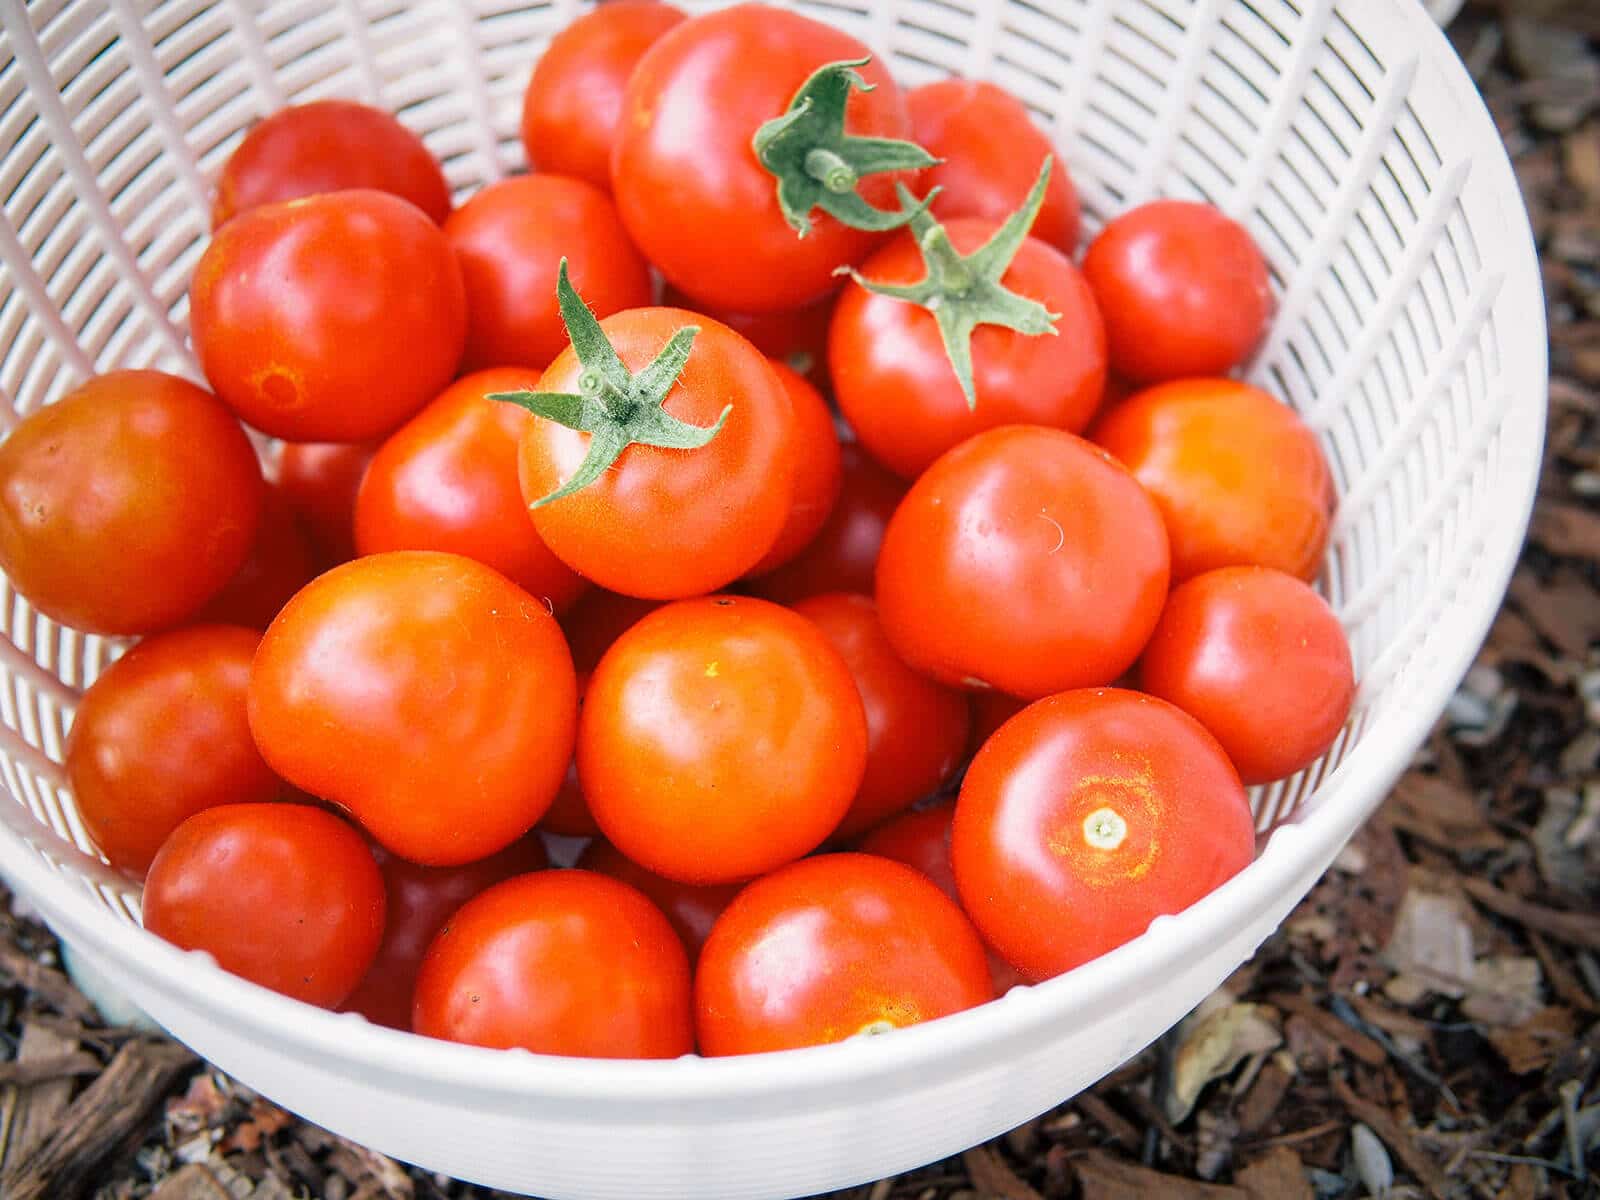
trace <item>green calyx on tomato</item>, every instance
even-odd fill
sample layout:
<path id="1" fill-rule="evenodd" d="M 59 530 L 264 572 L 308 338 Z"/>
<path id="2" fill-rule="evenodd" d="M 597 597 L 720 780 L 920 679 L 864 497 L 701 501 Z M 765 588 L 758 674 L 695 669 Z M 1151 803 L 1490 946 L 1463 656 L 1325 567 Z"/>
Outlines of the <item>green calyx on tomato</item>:
<path id="1" fill-rule="evenodd" d="M 636 375 L 624 365 L 596 318 L 569 281 L 567 259 L 560 260 L 558 291 L 560 315 L 582 369 L 578 394 L 526 391 L 489 394 L 487 398 L 516 404 L 539 416 L 591 436 L 588 453 L 571 479 L 529 506 L 536 509 L 593 484 L 630 445 L 638 444 L 689 451 L 706 445 L 720 432 L 733 408 L 728 404 L 711 427 L 695 426 L 666 413 L 663 405 L 690 356 L 699 327 L 689 324 L 678 329 L 660 353 Z"/>
<path id="2" fill-rule="evenodd" d="M 903 208 L 890 213 L 868 204 L 855 190 L 862 176 L 885 172 L 926 168 L 939 161 L 915 143 L 893 139 L 851 136 L 844 131 L 846 105 L 852 89 L 874 90 L 854 68 L 866 65 L 868 58 L 830 63 L 818 69 L 799 89 L 786 112 L 760 125 L 751 143 L 760 162 L 778 181 L 777 196 L 783 216 L 802 238 L 811 231 L 810 212 L 818 207 L 851 228 L 880 232 L 897 229 L 926 209 L 934 197 L 932 192 L 920 202 L 903 198 Z"/>
<path id="3" fill-rule="evenodd" d="M 1027 238 L 1044 199 L 1053 161 L 1047 157 L 1026 200 L 980 248 L 965 257 L 955 249 L 945 228 L 925 210 L 912 214 L 909 225 L 928 271 L 922 282 L 905 286 L 872 282 L 850 267 L 840 268 L 868 291 L 904 300 L 929 310 L 937 324 L 948 356 L 971 410 L 977 407 L 969 339 L 977 325 L 998 324 L 1029 336 L 1058 333 L 1053 324 L 1061 316 L 1003 286 L 1002 279 Z M 903 204 L 909 202 L 911 195 L 902 185 L 899 190 Z"/>

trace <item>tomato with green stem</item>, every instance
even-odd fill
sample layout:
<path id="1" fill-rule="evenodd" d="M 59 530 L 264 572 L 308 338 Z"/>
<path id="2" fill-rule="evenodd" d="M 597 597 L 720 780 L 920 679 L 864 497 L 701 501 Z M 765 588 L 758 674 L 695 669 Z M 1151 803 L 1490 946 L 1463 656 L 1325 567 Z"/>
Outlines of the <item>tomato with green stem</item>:
<path id="1" fill-rule="evenodd" d="M 712 1056 L 763 1052 L 836 1042 L 855 1036 L 885 1033 L 983 1004 L 994 996 L 983 946 L 967 917 L 923 875 L 899 863 L 867 854 L 828 854 L 789 865 L 746 886 L 717 921 L 702 952 L 695 979 L 695 1012 L 701 1053 Z"/>
<path id="2" fill-rule="evenodd" d="M 1193 719 L 1165 701 L 1130 691 L 1109 688 L 1066 691 L 1032 704 L 992 736 L 970 766 L 958 797 L 952 832 L 952 860 L 963 906 L 990 945 L 1032 982 L 1050 978 L 1134 939 L 1159 915 L 1180 912 L 1248 866 L 1255 851 L 1254 825 L 1244 788 L 1221 746 Z"/>
<path id="3" fill-rule="evenodd" d="M 656 874 L 634 862 L 601 838 L 595 838 L 582 852 L 575 865 L 619 880 L 637 889 L 661 910 L 680 937 L 693 967 L 716 919 L 742 888 L 738 883 L 703 885 L 686 884 Z"/>

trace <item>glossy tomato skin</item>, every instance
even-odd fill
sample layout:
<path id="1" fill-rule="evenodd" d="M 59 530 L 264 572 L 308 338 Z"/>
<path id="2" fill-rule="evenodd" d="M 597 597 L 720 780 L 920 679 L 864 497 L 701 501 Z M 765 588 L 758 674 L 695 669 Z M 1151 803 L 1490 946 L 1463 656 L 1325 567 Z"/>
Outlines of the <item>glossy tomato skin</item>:
<path id="1" fill-rule="evenodd" d="M 1084 273 L 1104 315 L 1112 370 L 1136 384 L 1223 374 L 1249 357 L 1265 334 L 1274 306 L 1266 262 L 1245 229 L 1208 204 L 1160 199 L 1134 208 L 1109 221 L 1090 245 L 1083 261 Z"/>
<path id="2" fill-rule="evenodd" d="M 839 653 L 851 671 L 865 711 L 868 735 L 867 760 L 862 780 L 850 808 L 836 830 L 837 837 L 853 837 L 935 791 L 958 766 L 967 744 L 971 717 L 966 695 L 917 674 L 899 658 L 883 633 L 870 596 L 836 593 L 805 599 L 793 609 L 814 623 Z"/>
<path id="3" fill-rule="evenodd" d="M 265 487 L 254 451 L 237 422 L 213 396 L 183 379 L 153 371 L 116 371 L 90 380 L 59 401 L 27 415 L 0 445 L 0 566 L 12 584 L 40 613 L 89 634 L 144 634 L 175 625 L 191 617 L 223 587 L 246 559 L 259 522 Z"/>
<path id="4" fill-rule="evenodd" d="M 783 361 L 817 387 L 828 387 L 826 348 L 834 301 L 833 294 L 800 308 L 756 313 L 732 312 L 701 305 L 669 284 L 664 289 L 663 304 L 705 313 L 734 329 L 770 358 Z"/>
<path id="5" fill-rule="evenodd" d="M 952 859 L 963 906 L 990 945 L 1028 980 L 1046 980 L 1141 935 L 1154 916 L 1182 911 L 1248 865 L 1254 854 L 1254 827 L 1244 789 L 1221 747 L 1196 721 L 1164 701 L 1130 691 L 1098 688 L 1063 692 L 1031 705 L 992 736 L 970 766 L 957 802 L 952 834 Z"/>
<path id="6" fill-rule="evenodd" d="M 665 878 L 641 867 L 602 839 L 597 838 L 586 847 L 575 864 L 579 868 L 599 872 L 637 889 L 662 911 L 682 940 L 692 968 L 717 918 L 742 888 L 739 884 L 692 885 Z"/>
<path id="7" fill-rule="evenodd" d="M 889 640 L 910 666 L 951 686 L 991 687 L 1026 699 L 1114 680 L 1136 660 L 1158 618 L 1167 591 L 1169 568 L 1167 541 L 1159 511 L 1133 478 L 1106 454 L 1068 432 L 1031 426 L 1009 426 L 979 434 L 943 456 L 913 486 L 889 523 L 877 569 L 878 614 Z"/>
<path id="8" fill-rule="evenodd" d="M 1174 582 L 1225 565 L 1269 566 L 1309 581 L 1319 572 L 1335 502 L 1331 473 L 1315 434 L 1289 407 L 1259 389 L 1233 380 L 1182 380 L 1142 391 L 1109 411 L 1090 436 L 1128 468 L 1159 505 L 1171 541 Z"/>
<path id="9" fill-rule="evenodd" d="M 851 229 L 818 209 L 811 232 L 803 240 L 783 218 L 776 197 L 776 181 L 757 160 L 751 142 L 761 123 L 786 112 L 797 91 L 816 69 L 831 62 L 866 58 L 867 47 L 843 32 L 789 10 L 748 3 L 699 16 L 670 30 L 645 53 L 628 83 L 611 168 L 613 194 L 632 239 L 675 287 L 714 309 L 751 313 L 793 309 L 816 301 L 836 290 L 835 267 L 860 261 L 883 235 Z M 901 93 L 880 59 L 858 69 L 875 90 L 850 95 L 845 128 L 852 135 L 905 139 L 911 128 Z M 877 208 L 895 210 L 895 179 L 914 185 L 913 175 L 873 175 L 862 181 L 859 194 Z"/>
<path id="10" fill-rule="evenodd" d="M 701 1052 L 710 1056 L 762 1052 L 835 1042 L 860 1034 L 885 1032 L 967 1009 L 994 998 L 983 945 L 962 911 L 921 874 L 901 864 L 863 854 L 829 854 L 794 863 L 747 886 L 720 917 L 703 949 L 695 981 L 696 1020 Z"/>
<path id="11" fill-rule="evenodd" d="M 839 440 L 832 413 L 825 399 L 805 378 L 783 362 L 774 360 L 771 365 L 790 399 L 794 422 L 794 471 L 791 506 L 788 517 L 774 544 L 750 572 L 756 576 L 775 569 L 799 555 L 822 528 L 833 508 L 840 491 L 842 470 Z"/>
<path id="12" fill-rule="evenodd" d="M 847 665 L 814 624 L 788 610 L 755 598 L 717 596 L 669 604 L 641 620 L 614 643 L 593 673 L 580 718 L 578 772 L 590 810 L 609 841 L 632 860 L 665 877 L 699 885 L 744 880 L 809 853 L 835 829 L 859 786 L 866 760 L 867 732 L 862 705 Z"/>
<path id="13" fill-rule="evenodd" d="M 854 281 L 847 284 L 836 305 L 829 338 L 829 361 L 835 395 L 858 440 L 880 463 L 912 480 L 940 455 L 980 431 L 1007 424 L 1038 424 L 1079 432 L 1089 424 L 1103 395 L 1106 365 L 1104 328 L 1088 287 L 1067 256 L 1035 238 L 1025 242 L 1002 281 L 1010 289 L 1060 314 L 1055 335 L 1029 336 L 994 324 L 977 327 L 970 342 L 977 407 L 971 409 L 950 364 L 933 314 L 918 305 L 870 292 Z M 861 265 L 862 275 L 876 282 L 904 284 L 920 281 L 927 273 L 914 239 L 905 232 Z M 995 222 L 958 218 L 946 224 L 957 251 L 971 253 L 996 230 Z"/>
<path id="14" fill-rule="evenodd" d="M 533 521 L 547 546 L 578 573 L 609 590 L 646 598 L 672 599 L 703 594 L 726 585 L 753 567 L 773 544 L 789 516 L 793 492 L 794 419 L 789 398 L 767 359 L 744 339 L 716 321 L 677 309 L 650 308 L 625 311 L 600 322 L 627 369 L 642 371 L 678 329 L 691 324 L 701 328 L 688 361 L 664 403 L 665 412 L 693 425 L 711 427 L 730 403 L 733 409 L 720 433 L 706 445 L 687 451 L 630 445 L 598 482 L 533 511 Z M 587 453 L 590 436 L 538 418 L 522 437 L 519 466 L 523 496 L 530 504 L 553 491 L 575 473 Z M 556 358 L 539 382 L 539 391 L 576 394 L 582 367 L 570 347 Z"/>
<path id="15" fill-rule="evenodd" d="M 437 224 L 450 213 L 451 196 L 440 165 L 418 137 L 384 110 L 347 100 L 329 99 L 281 109 L 253 126 L 226 163 L 219 178 L 212 213 L 212 228 L 219 228 L 235 215 L 259 206 L 322 193 L 358 188 L 382 191 L 409 201 Z"/>
<path id="16" fill-rule="evenodd" d="M 1030 234 L 1069 255 L 1076 249 L 1080 230 L 1080 205 L 1065 162 L 1019 99 L 998 85 L 984 81 L 945 79 L 907 91 L 906 102 L 913 129 L 912 139 L 943 162 L 928 171 L 922 184 L 942 189 L 931 210 L 941 220 L 959 217 L 978 217 L 998 224 L 1020 208 L 1036 181 L 1043 159 L 1053 155 L 1053 165 L 1044 200 Z"/>
<path id="17" fill-rule="evenodd" d="M 1222 745 L 1246 784 L 1266 783 L 1298 772 L 1327 750 L 1346 721 L 1356 690 L 1350 648 L 1337 618 L 1319 594 L 1297 578 L 1266 568 L 1234 567 L 1203 573 L 1174 589 L 1139 667 L 1143 689 L 1178 706 L 1205 726 Z"/>
<path id="18" fill-rule="evenodd" d="M 318 572 L 318 559 L 316 549 L 278 486 L 267 486 L 256 535 L 246 559 L 233 576 L 193 619 L 198 623 L 239 625 L 263 631 L 288 600 Z"/>
<path id="19" fill-rule="evenodd" d="M 305 805 L 251 803 L 208 809 L 189 817 L 169 836 L 151 866 L 142 898 L 145 928 L 181 948 L 208 951 L 223 969 L 288 996 L 322 1007 L 336 1007 L 355 988 L 377 951 L 386 919 L 383 877 L 362 839 L 349 825 L 326 811 Z"/>
<path id="20" fill-rule="evenodd" d="M 636 889 L 591 871 L 561 870 L 519 876 L 482 893 L 451 917 L 430 946 L 418 977 L 413 1023 L 416 1033 L 496 1048 L 521 1047 L 537 1053 L 614 1058 L 672 1058 L 693 1050 L 689 965 L 681 942 L 666 918 Z"/>
<path id="21" fill-rule="evenodd" d="M 460 270 L 445 235 L 415 205 L 383 192 L 351 189 L 254 208 L 223 225 L 200 258 L 190 290 L 192 337 L 204 371 L 221 399 L 247 423 L 265 433 L 293 441 L 364 441 L 387 433 L 441 390 L 455 374 L 466 336 L 466 302 Z"/>
<path id="22" fill-rule="evenodd" d="M 533 170 L 580 179 L 606 191 L 610 189 L 610 157 L 618 132 L 624 88 L 640 58 L 659 37 L 686 19 L 686 14 L 672 5 L 651 0 L 612 0 L 578 17 L 552 39 L 535 64 L 523 101 L 519 134 Z"/>
<path id="23" fill-rule="evenodd" d="M 460 378 L 382 444 L 364 475 L 355 505 L 355 540 L 359 554 L 408 549 L 445 551 L 469 557 L 499 571 L 524 590 L 547 601 L 556 615 L 566 611 L 588 585 L 545 546 L 528 516 L 518 480 L 518 445 L 533 417 L 519 406 L 486 398 L 494 392 L 531 390 L 538 382 L 539 371 L 515 368 L 490 368 Z"/>
<path id="24" fill-rule="evenodd" d="M 277 483 L 309 535 L 323 567 L 336 565 L 355 557 L 353 524 L 355 501 L 363 475 L 378 446 L 374 443 L 290 443 L 282 445 L 277 468 Z"/>
<path id="25" fill-rule="evenodd" d="M 647 264 L 630 241 L 607 194 L 589 183 L 556 175 L 531 175 L 508 178 L 484 187 L 446 220 L 443 228 L 460 263 L 467 296 L 468 332 L 462 367 L 524 366 L 543 369 L 568 343 L 557 302 L 557 277 L 562 258 L 568 259 L 571 282 L 598 317 L 650 304 L 654 294 Z"/>
<path id="26" fill-rule="evenodd" d="M 829 517 L 808 545 L 791 561 L 750 581 L 749 585 L 756 594 L 779 603 L 791 604 L 807 597 L 833 592 L 872 593 L 875 570 L 885 530 L 906 489 L 906 483 L 877 464 L 854 442 L 845 442 L 840 449 L 841 477 L 839 493 Z"/>
<path id="27" fill-rule="evenodd" d="M 423 958 L 431 942 L 450 916 L 475 896 L 512 877 L 544 869 L 549 863 L 541 838 L 531 833 L 491 857 L 452 867 L 422 867 L 377 848 L 372 851 L 383 877 L 387 900 L 387 916 L 383 937 L 373 962 L 359 984 L 341 1005 L 342 1010 L 359 1012 L 371 1022 L 410 1032 L 416 980 Z"/>
<path id="28" fill-rule="evenodd" d="M 249 688 L 249 724 L 263 756 L 283 777 L 311 794 L 343 806 L 387 850 L 423 865 L 454 865 L 494 854 L 524 834 L 551 804 L 569 760 L 574 736 L 576 693 L 570 654 L 547 606 L 486 566 L 453 554 L 405 550 L 368 556 L 325 573 L 295 596 L 266 632 L 254 660 Z"/>
<path id="29" fill-rule="evenodd" d="M 142 877 L 163 842 L 180 823 L 197 812 L 221 804 L 267 802 L 280 798 L 284 787 L 255 749 L 246 717 L 246 687 L 259 633 L 243 627 L 214 625 L 193 627 L 147 638 L 107 669 L 86 692 L 75 715 L 65 748 L 65 770 L 86 830 L 113 867 Z"/>

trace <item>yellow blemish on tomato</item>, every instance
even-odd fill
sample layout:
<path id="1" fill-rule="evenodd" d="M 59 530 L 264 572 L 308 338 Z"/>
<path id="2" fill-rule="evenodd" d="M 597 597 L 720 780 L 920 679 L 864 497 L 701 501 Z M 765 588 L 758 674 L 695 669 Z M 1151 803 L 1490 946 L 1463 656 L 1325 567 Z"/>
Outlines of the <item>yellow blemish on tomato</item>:
<path id="1" fill-rule="evenodd" d="M 704 676 L 708 678 L 715 678 L 719 676 L 720 672 L 720 667 L 718 661 L 713 660 L 706 665 L 704 672 Z"/>
<path id="2" fill-rule="evenodd" d="M 1080 777 L 1069 800 L 1060 807 L 1058 821 L 1044 839 L 1051 854 L 1066 861 L 1082 884 L 1099 887 L 1136 881 L 1149 873 L 1160 855 L 1160 832 L 1165 806 L 1148 768 L 1139 755 L 1129 755 L 1112 774 Z"/>
<path id="3" fill-rule="evenodd" d="M 885 996 L 862 1006 L 866 1013 L 873 1014 L 870 1020 L 863 1021 L 857 1028 L 846 1032 L 843 1036 L 874 1036 L 916 1024 L 923 1019 L 923 1015 L 916 1004 L 902 997 Z"/>

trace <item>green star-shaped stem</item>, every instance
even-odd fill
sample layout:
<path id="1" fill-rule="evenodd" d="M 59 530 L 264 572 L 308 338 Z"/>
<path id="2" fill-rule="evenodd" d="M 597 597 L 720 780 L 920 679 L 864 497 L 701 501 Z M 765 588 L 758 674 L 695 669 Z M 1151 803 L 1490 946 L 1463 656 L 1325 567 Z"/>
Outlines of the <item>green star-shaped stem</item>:
<path id="1" fill-rule="evenodd" d="M 978 249 L 966 257 L 956 251 L 945 228 L 925 211 L 914 213 L 909 223 L 928 272 L 922 281 L 907 286 L 878 283 L 864 278 L 853 268 L 844 268 L 864 289 L 925 307 L 935 318 L 946 352 L 971 410 L 976 408 L 970 345 L 971 332 L 981 324 L 1000 325 L 1030 336 L 1057 333 L 1053 323 L 1061 316 L 1003 286 L 1001 280 L 1026 239 L 1042 204 L 1053 161 L 1048 156 L 1024 204 Z M 910 193 L 900 186 L 902 204 L 911 203 Z"/>
<path id="2" fill-rule="evenodd" d="M 777 180 L 779 206 L 786 220 L 803 238 L 811 231 L 810 211 L 819 207 L 849 227 L 882 232 L 904 226 L 914 213 L 925 211 L 933 194 L 892 213 L 877 209 L 862 199 L 855 189 L 863 176 L 883 172 L 924 168 L 939 161 L 915 143 L 890 139 L 851 136 L 844 131 L 846 105 L 852 89 L 874 90 L 855 69 L 870 62 L 868 58 L 830 63 L 818 69 L 797 92 L 786 113 L 764 123 L 754 135 L 753 146 L 759 161 Z"/>
<path id="3" fill-rule="evenodd" d="M 591 485 L 633 443 L 687 451 L 706 445 L 720 432 L 733 408 L 726 406 L 712 427 L 695 426 L 666 413 L 662 405 L 689 358 L 699 327 L 690 325 L 678 329 L 656 357 L 636 375 L 624 365 L 592 312 L 570 283 L 565 257 L 559 267 L 558 296 L 560 314 L 582 369 L 577 394 L 526 391 L 489 394 L 489 399 L 516 404 L 539 416 L 591 436 L 588 453 L 576 472 L 563 485 L 528 506 L 535 509 Z"/>

